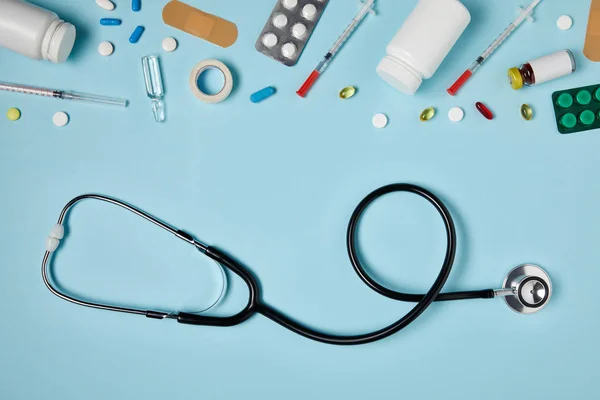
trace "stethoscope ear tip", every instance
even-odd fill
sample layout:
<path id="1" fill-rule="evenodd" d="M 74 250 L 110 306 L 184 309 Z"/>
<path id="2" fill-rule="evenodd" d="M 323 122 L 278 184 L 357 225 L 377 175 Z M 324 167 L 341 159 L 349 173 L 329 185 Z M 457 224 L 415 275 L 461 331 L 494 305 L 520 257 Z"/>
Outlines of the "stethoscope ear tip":
<path id="1" fill-rule="evenodd" d="M 514 311 L 521 314 L 532 314 L 541 311 L 548 303 L 552 294 L 552 282 L 548 274 L 539 266 L 532 264 L 523 264 L 513 269 L 505 278 L 503 285 L 503 290 L 512 290 L 513 295 L 504 297 L 506 304 Z"/>

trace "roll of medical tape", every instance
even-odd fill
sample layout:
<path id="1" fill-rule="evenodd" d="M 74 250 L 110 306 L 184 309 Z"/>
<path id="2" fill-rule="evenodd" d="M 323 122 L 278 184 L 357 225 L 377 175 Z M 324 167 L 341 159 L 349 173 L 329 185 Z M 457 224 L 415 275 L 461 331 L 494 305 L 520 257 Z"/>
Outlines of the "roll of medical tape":
<path id="1" fill-rule="evenodd" d="M 212 60 L 206 60 L 199 63 L 194 67 L 190 76 L 190 86 L 193 93 L 196 97 L 204 102 L 213 104 L 221 102 L 228 98 L 232 91 L 233 87 L 233 77 L 229 68 L 222 62 L 218 60 L 210 59 Z M 201 74 L 211 68 L 215 68 L 221 72 L 224 76 L 224 86 L 217 94 L 213 95 L 205 94 L 198 86 L 198 79 Z"/>

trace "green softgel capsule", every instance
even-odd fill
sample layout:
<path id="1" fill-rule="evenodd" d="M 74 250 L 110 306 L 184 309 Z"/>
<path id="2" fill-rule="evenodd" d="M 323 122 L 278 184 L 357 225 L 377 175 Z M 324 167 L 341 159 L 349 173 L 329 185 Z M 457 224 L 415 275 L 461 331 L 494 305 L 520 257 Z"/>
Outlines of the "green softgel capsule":
<path id="1" fill-rule="evenodd" d="M 589 110 L 585 110 L 580 114 L 579 118 L 582 124 L 588 126 L 593 124 L 596 118 L 594 112 L 593 112 Z"/>
<path id="2" fill-rule="evenodd" d="M 568 129 L 571 129 L 575 127 L 577 123 L 577 118 L 574 114 L 570 113 L 568 113 L 561 117 L 560 122 L 561 125 Z"/>
<path id="3" fill-rule="evenodd" d="M 574 101 L 572 96 L 571 95 L 567 93 L 562 93 L 558 98 L 557 103 L 560 107 L 564 108 L 568 108 L 572 106 Z"/>
<path id="4" fill-rule="evenodd" d="M 595 91 L 595 95 L 594 95 L 596 100 L 599 101 L 600 101 L 600 88 L 599 88 Z"/>
<path id="5" fill-rule="evenodd" d="M 581 90 L 576 94 L 577 103 L 581 105 L 587 105 L 591 102 L 592 98 L 592 97 L 589 91 L 585 90 Z"/>

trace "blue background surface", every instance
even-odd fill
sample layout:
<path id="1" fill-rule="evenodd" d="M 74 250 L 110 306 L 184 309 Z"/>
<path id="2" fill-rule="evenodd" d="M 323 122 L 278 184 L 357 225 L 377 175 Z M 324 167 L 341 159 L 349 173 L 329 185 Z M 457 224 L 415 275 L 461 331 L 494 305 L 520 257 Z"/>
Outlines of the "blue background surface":
<path id="1" fill-rule="evenodd" d="M 598 83 L 600 67 L 581 56 L 590 1 L 545 0 L 538 8 L 535 24 L 526 24 L 499 50 L 455 99 L 444 91 L 515 15 L 519 0 L 465 0 L 473 21 L 438 72 L 414 97 L 402 95 L 381 81 L 374 71 L 388 43 L 416 2 L 377 0 L 379 15 L 367 19 L 305 100 L 294 93 L 357 10 L 355 1 L 332 0 L 298 65 L 289 69 L 256 52 L 253 45 L 272 8 L 274 0 L 188 0 L 192 5 L 236 22 L 240 37 L 232 48 L 223 49 L 168 27 L 160 20 L 164 1 L 144 1 L 141 13 L 132 13 L 129 1 L 117 0 L 116 12 L 104 12 L 91 1 L 35 0 L 77 26 L 79 37 L 71 58 L 63 65 L 34 61 L 0 49 L 0 80 L 128 98 L 131 105 L 125 110 L 0 92 L 0 112 L 18 106 L 24 115 L 17 123 L 0 117 L 0 316 L 0 399 L 64 398 L 226 399 L 385 398 L 558 399 L 600 397 L 597 334 L 600 327 L 597 240 L 600 231 L 598 131 L 566 136 L 557 133 L 550 96 L 556 90 Z M 260 278 L 266 303 L 313 327 L 342 334 L 373 330 L 400 318 L 413 306 L 385 299 L 371 291 L 354 275 L 345 251 L 345 227 L 355 205 L 371 190 L 394 181 L 422 184 L 445 200 L 456 219 L 459 238 L 458 258 L 445 290 L 499 287 L 506 272 L 522 262 L 537 262 L 549 271 L 556 287 L 550 306 L 535 316 L 519 316 L 508 309 L 502 300 L 435 304 L 409 328 L 382 342 L 344 349 L 308 341 L 259 316 L 238 327 L 224 329 L 196 327 L 79 307 L 54 297 L 44 286 L 39 272 L 45 238 L 65 203 L 80 193 L 93 192 L 115 196 L 136 205 L 243 260 Z M 170 310 L 203 308 L 214 297 L 218 275 L 210 263 L 184 243 L 120 209 L 88 201 L 74 208 L 68 224 L 69 234 L 53 261 L 54 277 L 64 290 L 88 299 Z M 445 245 L 443 227 L 431 207 L 405 194 L 383 199 L 369 210 L 360 228 L 361 249 L 374 274 L 394 288 L 425 291 L 438 273 Z M 507 68 L 563 48 L 573 49 L 580 66 L 575 75 L 514 93 L 506 82 Z M 235 73 L 235 91 L 220 105 L 203 104 L 191 94 L 187 77 L 196 63 L 209 57 L 223 60 Z M 166 89 L 168 123 L 155 124 L 142 82 L 140 56 L 161 52 Z M 218 314 L 232 313 L 244 305 L 247 291 L 236 279 Z M 270 84 L 278 88 L 277 96 L 256 106 L 249 102 L 249 94 Z M 370 119 L 375 112 L 386 112 L 391 122 L 385 130 L 374 130 Z M 497 115 L 492 122 L 485 121 L 474 108 L 474 101 L 484 101 Z M 455 104 L 466 109 L 465 121 L 451 124 L 445 114 Z M 561 14 L 570 14 L 576 22 L 570 31 L 560 32 L 554 23 Z M 50 120 L 55 111 L 69 112 L 71 124 L 57 129 Z M 337 92 L 350 83 L 360 90 L 350 102 L 337 99 Z M 163 53 L 159 45 L 165 36 L 177 37 L 179 48 L 173 53 Z M 97 54 L 97 45 L 105 39 L 115 43 L 115 54 L 106 58 Z M 418 113 L 430 105 L 439 109 L 434 121 L 420 124 Z M 147 28 L 138 45 L 128 44 L 129 33 L 140 23 Z M 524 122 L 518 108 L 527 101 L 535 110 L 534 121 Z M 99 18 L 122 17 L 122 27 L 100 27 Z"/>

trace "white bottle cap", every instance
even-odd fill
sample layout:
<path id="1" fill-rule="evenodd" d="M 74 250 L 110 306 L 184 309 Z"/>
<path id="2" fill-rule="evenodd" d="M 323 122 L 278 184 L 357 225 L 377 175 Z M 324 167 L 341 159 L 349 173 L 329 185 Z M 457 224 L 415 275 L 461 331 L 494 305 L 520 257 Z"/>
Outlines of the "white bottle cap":
<path id="1" fill-rule="evenodd" d="M 403 63 L 398 61 L 391 57 L 387 56 L 382 60 L 377 68 L 377 72 L 382 79 L 383 79 L 396 89 L 406 94 L 413 95 L 419 88 L 422 82 L 422 78 L 408 66 Z"/>
<path id="2" fill-rule="evenodd" d="M 53 21 L 48 30 L 42 44 L 42 53 L 44 58 L 55 63 L 62 63 L 68 58 L 73 48 L 76 36 L 76 30 L 74 26 L 61 20 L 58 19 Z"/>

